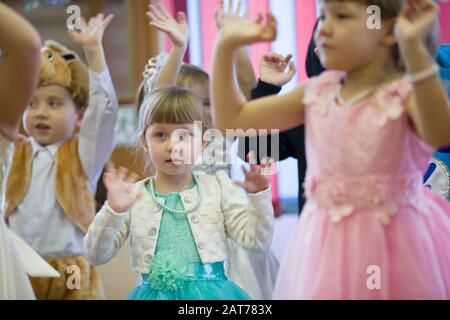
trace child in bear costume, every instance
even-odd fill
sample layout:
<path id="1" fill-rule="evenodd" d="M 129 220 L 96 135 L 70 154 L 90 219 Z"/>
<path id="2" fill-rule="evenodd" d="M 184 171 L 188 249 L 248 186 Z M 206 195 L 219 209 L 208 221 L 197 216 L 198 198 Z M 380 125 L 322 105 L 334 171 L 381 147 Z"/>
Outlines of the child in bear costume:
<path id="1" fill-rule="evenodd" d="M 41 52 L 42 64 L 38 88 L 23 118 L 23 125 L 28 137 L 21 137 L 16 141 L 12 165 L 7 183 L 5 218 L 10 227 L 53 266 L 61 275 L 59 279 L 39 278 L 30 278 L 37 299 L 103 299 L 103 290 L 97 269 L 89 264 L 84 256 L 83 239 L 95 214 L 95 189 L 102 170 L 114 147 L 114 130 L 117 119 L 118 103 L 104 56 L 102 45 L 103 32 L 112 18 L 99 15 L 91 20 L 88 27 L 84 22 L 81 32 L 72 31 L 71 36 L 77 42 L 83 45 L 89 65 L 89 71 L 74 52 L 55 42 L 46 42 Z"/>

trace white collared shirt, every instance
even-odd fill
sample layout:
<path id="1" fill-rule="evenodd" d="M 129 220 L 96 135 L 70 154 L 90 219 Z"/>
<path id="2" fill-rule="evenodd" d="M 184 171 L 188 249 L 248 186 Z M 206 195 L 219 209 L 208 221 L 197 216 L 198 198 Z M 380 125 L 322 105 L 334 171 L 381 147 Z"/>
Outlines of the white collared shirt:
<path id="1" fill-rule="evenodd" d="M 57 200 L 55 192 L 56 157 L 58 149 L 62 142 L 57 143 L 44 147 L 30 137 L 33 155 L 32 166 L 32 174 L 30 186 L 22 202 L 9 218 L 9 227 L 21 237 L 42 256 L 53 257 L 73 256 L 84 255 L 83 244 L 84 233 L 68 220 Z M 115 146 L 114 131 L 117 119 L 118 107 L 118 102 L 108 69 L 106 69 L 100 74 L 89 70 L 90 93 L 89 106 L 84 115 L 79 135 L 79 144 L 78 148 L 79 156 L 88 180 L 90 189 L 95 195 L 97 183 L 106 162 L 109 158 Z"/>

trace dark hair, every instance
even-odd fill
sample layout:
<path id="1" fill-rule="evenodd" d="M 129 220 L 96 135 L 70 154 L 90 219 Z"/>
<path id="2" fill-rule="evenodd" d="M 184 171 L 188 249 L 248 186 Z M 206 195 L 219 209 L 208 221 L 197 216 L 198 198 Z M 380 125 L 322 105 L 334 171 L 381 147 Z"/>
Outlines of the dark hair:
<path id="1" fill-rule="evenodd" d="M 317 30 L 319 21 L 319 19 L 318 19 L 315 24 L 312 36 L 310 40 L 307 55 L 305 64 L 306 68 L 306 72 L 308 77 L 311 77 L 319 75 L 325 70 L 315 52 L 316 44 L 314 38 L 315 40 L 315 34 Z"/>

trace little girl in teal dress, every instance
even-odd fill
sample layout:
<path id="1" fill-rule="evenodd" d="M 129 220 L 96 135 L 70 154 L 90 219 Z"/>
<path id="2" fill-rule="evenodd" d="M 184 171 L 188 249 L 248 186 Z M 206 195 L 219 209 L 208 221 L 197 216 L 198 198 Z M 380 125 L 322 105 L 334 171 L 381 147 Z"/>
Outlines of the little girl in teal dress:
<path id="1" fill-rule="evenodd" d="M 156 192 L 156 197 L 164 198 L 167 208 L 174 208 L 181 212 L 173 212 L 164 208 L 160 234 L 157 245 L 155 256 L 150 267 L 150 273 L 143 276 L 143 283 L 132 291 L 128 298 L 134 300 L 199 300 L 205 297 L 216 300 L 223 300 L 232 297 L 241 300 L 251 299 L 244 291 L 233 282 L 229 281 L 225 275 L 223 262 L 219 262 L 207 264 L 202 264 L 186 215 L 178 192 L 163 194 Z M 171 280 L 167 281 L 167 265 L 172 265 L 180 270 L 183 275 L 179 281 Z M 151 184 L 146 184 L 147 191 L 151 194 L 153 190 Z"/>
<path id="2" fill-rule="evenodd" d="M 206 115 L 200 99 L 188 90 L 174 87 L 152 91 L 141 106 L 139 117 L 139 128 L 142 143 L 156 171 L 155 175 L 136 183 L 136 174 L 129 174 L 126 169 L 110 170 L 105 174 L 105 185 L 108 190 L 108 199 L 91 225 L 85 238 L 85 246 L 88 260 L 95 265 L 103 264 L 112 259 L 129 235 L 133 271 L 142 274 L 142 284 L 132 290 L 127 299 L 136 300 L 247 300 L 251 297 L 236 284 L 228 279 L 224 270 L 224 261 L 228 258 L 226 236 L 231 238 L 245 248 L 253 250 L 266 250 L 270 245 L 273 232 L 274 215 L 269 184 L 269 175 L 264 174 L 264 170 L 270 170 L 271 163 L 253 167 L 247 172 L 244 186 L 248 196 L 225 174 L 195 176 L 191 171 L 202 149 L 207 144 L 202 141 L 203 132 L 196 121 L 203 121 Z"/>

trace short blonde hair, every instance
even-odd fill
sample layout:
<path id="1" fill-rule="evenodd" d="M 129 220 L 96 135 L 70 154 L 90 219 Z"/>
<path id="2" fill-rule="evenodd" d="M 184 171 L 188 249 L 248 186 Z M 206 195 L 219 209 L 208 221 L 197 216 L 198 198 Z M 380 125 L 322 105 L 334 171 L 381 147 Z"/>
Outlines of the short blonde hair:
<path id="1" fill-rule="evenodd" d="M 200 68 L 190 64 L 183 64 L 179 72 L 177 79 L 176 85 L 183 88 L 190 88 L 194 83 L 209 84 L 209 75 L 204 71 Z M 139 116 L 141 105 L 143 104 L 146 94 L 147 94 L 145 86 L 145 79 L 140 85 L 138 89 L 137 94 L 135 99 L 137 108 L 137 113 Z"/>
<path id="2" fill-rule="evenodd" d="M 200 99 L 195 93 L 183 88 L 175 86 L 176 87 L 168 87 L 155 90 L 145 97 L 140 109 L 138 120 L 138 133 L 141 138 L 145 135 L 146 129 L 151 125 L 156 123 L 167 124 L 186 124 L 201 121 L 203 132 L 210 128 L 210 124 L 205 110 Z"/>
<path id="3" fill-rule="evenodd" d="M 177 80 L 177 85 L 181 87 L 188 88 L 192 87 L 193 83 L 209 84 L 209 75 L 199 67 L 189 64 L 183 64 L 180 69 L 180 71 Z"/>

